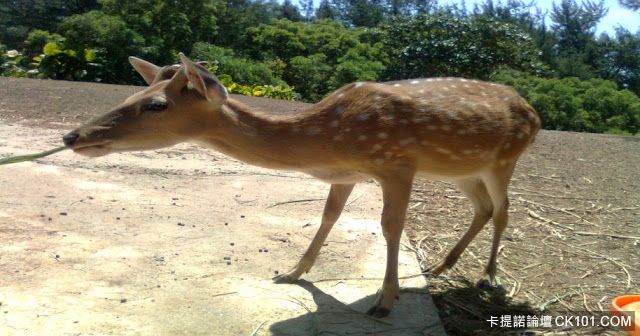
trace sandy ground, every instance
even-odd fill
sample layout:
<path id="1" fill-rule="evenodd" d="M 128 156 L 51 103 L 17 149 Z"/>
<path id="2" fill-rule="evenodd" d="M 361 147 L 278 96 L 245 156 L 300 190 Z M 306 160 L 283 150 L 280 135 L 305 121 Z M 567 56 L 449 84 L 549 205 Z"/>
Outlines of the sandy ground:
<path id="1" fill-rule="evenodd" d="M 363 314 L 372 303 L 383 276 L 386 251 L 378 223 L 382 194 L 373 182 L 358 186 L 311 272 L 297 285 L 275 285 L 270 278 L 291 268 L 303 253 L 318 226 L 328 185 L 302 175 L 256 168 L 193 145 L 185 144 L 163 150 L 112 155 L 96 159 L 88 159 L 67 151 L 33 162 L 0 167 L 0 335 L 303 335 L 320 334 L 347 335 L 440 335 L 444 333 L 415 256 L 405 237 L 400 266 L 400 276 L 419 275 L 400 281 L 404 291 L 391 316 L 381 321 Z M 61 135 L 92 114 L 102 112 L 138 88 L 64 82 L 0 79 L 0 135 L 0 156 L 23 154 L 58 146 Z M 294 112 L 304 104 L 291 103 L 284 112 Z M 247 100 L 252 103 L 273 104 L 272 100 Z"/>

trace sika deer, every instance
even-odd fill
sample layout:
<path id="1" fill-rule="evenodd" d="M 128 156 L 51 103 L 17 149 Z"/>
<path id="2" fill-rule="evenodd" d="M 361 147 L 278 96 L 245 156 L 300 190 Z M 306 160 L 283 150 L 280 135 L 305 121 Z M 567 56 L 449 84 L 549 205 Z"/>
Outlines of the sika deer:
<path id="1" fill-rule="evenodd" d="M 331 184 L 320 227 L 303 257 L 291 271 L 276 278 L 280 282 L 295 281 L 311 268 L 329 232 L 339 216 L 355 184 L 371 178 L 377 180 L 382 187 L 384 204 L 381 222 L 387 245 L 386 271 L 382 289 L 368 314 L 380 317 L 388 315 L 400 292 L 397 273 L 399 244 L 414 177 L 422 175 L 455 182 L 473 203 L 475 214 L 469 229 L 441 263 L 431 271 L 438 274 L 453 266 L 466 247 L 489 220 L 493 218 L 494 231 L 491 253 L 485 271 L 491 282 L 495 282 L 497 252 L 501 236 L 507 225 L 508 207 L 507 188 L 518 158 L 533 140 L 540 127 L 540 119 L 532 107 L 512 89 L 505 86 L 459 78 L 429 78 L 386 83 L 357 82 L 344 86 L 300 114 L 283 116 L 257 111 L 229 97 L 224 86 L 206 69 L 180 54 L 182 65 L 162 68 L 135 58 L 129 60 L 151 86 L 127 99 L 121 106 L 64 136 L 64 142 L 76 152 L 88 156 L 99 156 L 117 152 L 156 149 L 187 141 L 200 143 L 253 165 L 304 172 Z"/>

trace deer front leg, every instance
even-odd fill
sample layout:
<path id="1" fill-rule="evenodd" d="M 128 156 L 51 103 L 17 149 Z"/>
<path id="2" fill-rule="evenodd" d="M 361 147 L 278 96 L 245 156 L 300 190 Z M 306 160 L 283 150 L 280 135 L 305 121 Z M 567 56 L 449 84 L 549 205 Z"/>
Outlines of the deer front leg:
<path id="1" fill-rule="evenodd" d="M 413 176 L 413 172 L 404 172 L 395 175 L 391 178 L 379 180 L 383 191 L 383 200 L 384 204 L 381 222 L 383 234 L 387 244 L 387 259 L 385 276 L 381 290 L 378 293 L 375 303 L 366 313 L 379 318 L 386 317 L 390 312 L 395 302 L 399 297 L 398 264 L 399 247 L 401 235 L 403 230 L 405 216 L 411 191 Z"/>
<path id="2" fill-rule="evenodd" d="M 298 280 L 302 274 L 308 272 L 314 263 L 324 242 L 333 226 L 339 217 L 349 196 L 354 188 L 354 184 L 332 184 L 330 192 L 326 202 L 320 227 L 317 232 L 307 250 L 296 266 L 290 271 L 274 278 L 274 281 L 278 283 L 289 283 Z"/>

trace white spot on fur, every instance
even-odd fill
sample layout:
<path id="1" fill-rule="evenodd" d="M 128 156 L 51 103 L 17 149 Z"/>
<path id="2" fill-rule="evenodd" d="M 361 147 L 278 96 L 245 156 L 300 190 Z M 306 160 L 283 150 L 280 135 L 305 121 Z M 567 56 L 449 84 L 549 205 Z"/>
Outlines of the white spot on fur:
<path id="1" fill-rule="evenodd" d="M 419 81 L 418 80 L 414 80 L 409 83 L 416 85 L 414 84 L 419 84 Z"/>
<path id="2" fill-rule="evenodd" d="M 426 81 L 430 82 L 434 80 L 433 78 L 430 78 L 426 79 Z"/>
<path id="3" fill-rule="evenodd" d="M 469 80 L 463 79 L 465 78 L 460 78 L 460 81 L 462 82 L 466 82 Z"/>
<path id="4" fill-rule="evenodd" d="M 433 131 L 438 129 L 439 128 L 435 125 L 427 125 L 427 127 L 425 127 L 429 130 L 432 130 Z"/>
<path id="5" fill-rule="evenodd" d="M 399 141 L 399 144 L 402 146 L 406 146 L 412 143 L 416 140 L 414 137 L 408 137 L 410 138 L 406 138 Z"/>
<path id="6" fill-rule="evenodd" d="M 402 85 L 398 83 L 397 83 L 392 85 L 395 87 L 399 87 Z"/>
<path id="7" fill-rule="evenodd" d="M 374 161 L 374 163 L 378 164 L 376 165 L 380 165 L 384 164 L 385 160 L 382 158 L 376 158 Z"/>
<path id="8" fill-rule="evenodd" d="M 444 131 L 450 131 L 452 129 L 450 125 L 445 125 L 447 124 L 443 125 L 442 124 L 441 129 Z"/>
<path id="9" fill-rule="evenodd" d="M 453 153 L 449 150 L 444 148 L 438 147 L 436 147 L 435 150 L 440 153 L 445 154 L 450 154 Z"/>
<path id="10" fill-rule="evenodd" d="M 382 149 L 383 146 L 380 144 L 375 144 L 372 148 L 372 152 L 378 151 L 378 150 Z"/>
<path id="11" fill-rule="evenodd" d="M 418 91 L 418 93 L 423 94 L 424 94 L 425 91 L 422 89 Z"/>
<path id="12" fill-rule="evenodd" d="M 343 137 L 340 135 L 335 135 L 333 138 L 334 141 L 339 141 L 343 140 Z"/>
<path id="13" fill-rule="evenodd" d="M 485 91 L 481 91 L 480 94 L 483 96 L 488 96 L 488 95 Z"/>
<path id="14" fill-rule="evenodd" d="M 361 86 L 365 83 L 361 82 L 356 82 L 354 86 L 356 88 Z"/>
<path id="15" fill-rule="evenodd" d="M 336 96 L 339 98 L 342 98 L 344 95 L 344 93 L 340 93 Z"/>
<path id="16" fill-rule="evenodd" d="M 359 135 L 358 138 L 359 141 L 363 141 L 367 140 L 368 137 L 365 135 Z"/>
<path id="17" fill-rule="evenodd" d="M 370 117 L 369 114 L 363 113 L 361 115 L 360 113 L 357 117 L 358 120 L 363 121 L 367 120 Z"/>
<path id="18" fill-rule="evenodd" d="M 384 139 L 388 138 L 388 134 L 385 132 L 381 132 L 377 134 L 378 138 L 383 139 Z"/>

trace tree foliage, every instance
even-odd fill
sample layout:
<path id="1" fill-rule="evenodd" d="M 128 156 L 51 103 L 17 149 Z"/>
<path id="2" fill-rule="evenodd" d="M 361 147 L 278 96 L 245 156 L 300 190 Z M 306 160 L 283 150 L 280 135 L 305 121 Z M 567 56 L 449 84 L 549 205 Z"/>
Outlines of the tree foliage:
<path id="1" fill-rule="evenodd" d="M 389 63 L 385 76 L 390 79 L 437 76 L 460 76 L 485 79 L 500 67 L 508 67 L 533 72 L 543 71 L 545 67 L 538 58 L 538 52 L 530 36 L 513 24 L 501 22 L 482 16 L 475 16 L 464 18 L 453 17 L 445 13 L 434 15 L 422 15 L 412 19 L 400 19 L 394 21 L 384 28 L 383 49 L 389 53 Z"/>

